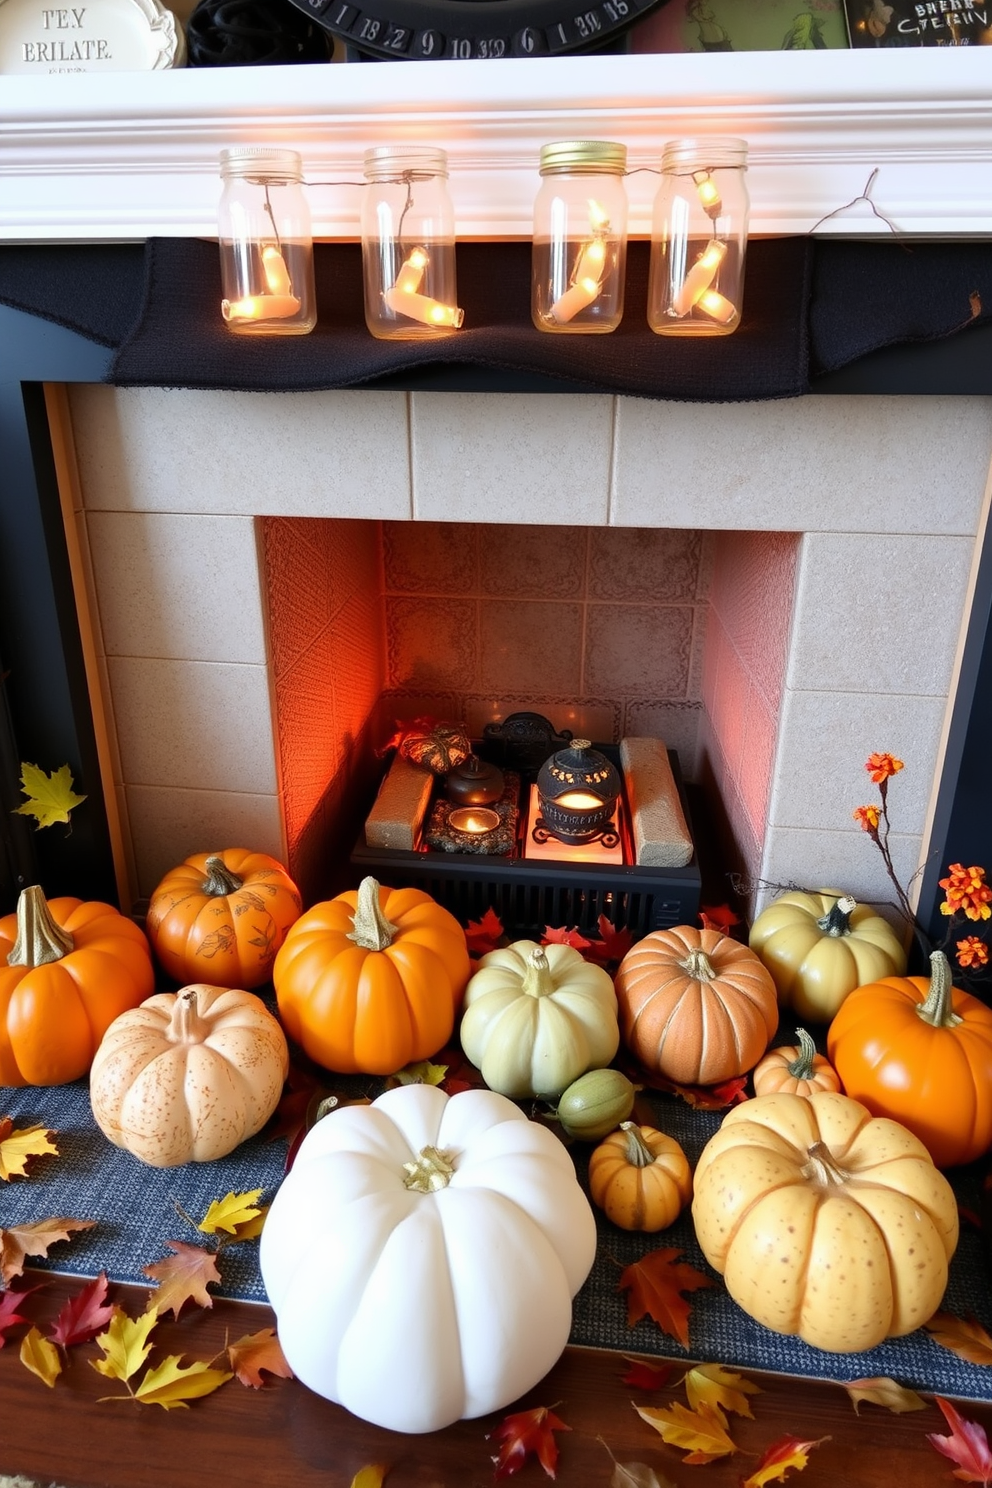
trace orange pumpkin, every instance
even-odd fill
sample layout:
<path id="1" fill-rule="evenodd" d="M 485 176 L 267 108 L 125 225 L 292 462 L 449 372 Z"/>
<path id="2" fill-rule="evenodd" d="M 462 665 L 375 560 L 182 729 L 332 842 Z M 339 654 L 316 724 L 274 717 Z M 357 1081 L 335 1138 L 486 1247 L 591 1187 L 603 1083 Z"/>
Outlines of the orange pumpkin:
<path id="1" fill-rule="evenodd" d="M 626 1121 L 594 1149 L 589 1161 L 588 1178 L 591 1198 L 613 1223 L 627 1230 L 649 1233 L 665 1229 L 673 1223 L 692 1196 L 692 1178 L 688 1160 L 677 1140 L 654 1128 Z"/>
<path id="2" fill-rule="evenodd" d="M 144 1001 L 154 991 L 154 971 L 147 940 L 139 927 L 108 903 L 60 896 L 49 903 L 37 885 L 23 889 L 15 912 L 0 919 L 0 1086 L 47 1086 L 71 1082 L 86 1074 L 105 1031 L 119 1015 Z"/>
<path id="3" fill-rule="evenodd" d="M 273 976 L 279 1010 L 287 1033 L 321 1066 L 342 1073 L 389 1074 L 437 1052 L 451 1036 L 457 1010 L 471 971 L 465 933 L 453 916 L 426 893 L 414 888 L 388 889 L 367 876 L 358 888 L 313 906 L 294 923 L 276 957 Z"/>
<path id="4" fill-rule="evenodd" d="M 289 928 L 301 913 L 302 897 L 284 867 L 266 854 L 235 848 L 216 854 L 195 854 L 165 875 L 150 898 L 145 928 L 159 963 L 167 973 L 181 983 L 203 982 L 228 988 L 252 989 L 269 980 L 274 960 Z"/>
<path id="5" fill-rule="evenodd" d="M 645 1067 L 676 1083 L 710 1085 L 751 1071 L 764 1052 L 777 1027 L 779 1015 L 775 982 L 754 951 L 714 929 L 681 926 L 651 932 L 625 954 L 615 978 L 622 1036 L 628 1048 Z"/>
<path id="6" fill-rule="evenodd" d="M 971 1162 L 992 1147 L 992 1009 L 952 984 L 951 966 L 940 950 L 931 955 L 931 977 L 889 977 L 854 990 L 841 1006 L 828 1031 L 828 1052 L 848 1095 L 864 1104 L 875 1115 L 897 1119 L 923 1143 L 939 1168 Z"/>
<path id="7" fill-rule="evenodd" d="M 817 1091 L 840 1092 L 840 1079 L 828 1060 L 817 1052 L 812 1036 L 804 1028 L 796 1028 L 798 1045 L 781 1046 L 769 1051 L 754 1069 L 752 1076 L 755 1096 L 778 1093 L 796 1094 L 807 1098 Z"/>

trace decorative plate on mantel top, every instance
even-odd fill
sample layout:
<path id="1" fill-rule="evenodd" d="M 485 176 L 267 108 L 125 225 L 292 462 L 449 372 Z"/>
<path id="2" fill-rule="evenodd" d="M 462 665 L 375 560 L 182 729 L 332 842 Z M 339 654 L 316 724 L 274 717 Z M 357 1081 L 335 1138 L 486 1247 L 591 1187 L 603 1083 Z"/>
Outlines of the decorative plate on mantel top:
<path id="1" fill-rule="evenodd" d="M 0 0 L 0 73 L 41 74 L 92 72 L 148 71 L 183 66 L 186 54 L 185 37 L 174 15 L 158 0 L 83 0 L 76 4 L 54 5 L 45 0 Z"/>

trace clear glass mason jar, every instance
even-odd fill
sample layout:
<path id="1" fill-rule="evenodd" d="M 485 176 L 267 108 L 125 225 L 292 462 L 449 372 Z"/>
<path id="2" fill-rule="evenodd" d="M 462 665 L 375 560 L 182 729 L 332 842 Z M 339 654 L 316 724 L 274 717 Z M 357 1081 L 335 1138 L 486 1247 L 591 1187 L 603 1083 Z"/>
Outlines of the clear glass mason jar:
<path id="1" fill-rule="evenodd" d="M 302 185 L 302 161 L 295 150 L 262 146 L 239 146 L 223 150 L 219 166 L 223 182 L 218 219 L 222 291 L 221 312 L 229 329 L 244 334 L 282 335 L 305 334 L 316 324 L 311 217 Z"/>
<path id="2" fill-rule="evenodd" d="M 538 330 L 560 334 L 593 334 L 614 331 L 623 315 L 628 203 L 623 181 L 628 153 L 624 145 L 606 141 L 561 141 L 542 146 L 539 166 L 542 182 L 535 201 L 532 255 L 532 319 Z"/>
<path id="3" fill-rule="evenodd" d="M 741 319 L 748 223 L 749 201 L 745 180 L 747 144 L 738 138 L 672 140 L 664 146 L 661 165 L 662 181 L 654 202 L 650 256 L 647 316 L 651 329 L 661 335 L 688 336 L 725 335 L 735 330 Z"/>
<path id="4" fill-rule="evenodd" d="M 365 187 L 361 221 L 365 311 L 366 324 L 374 337 L 385 339 L 422 339 L 450 335 L 463 324 L 463 311 L 457 306 L 454 209 L 447 187 L 447 155 L 441 148 L 418 146 L 385 146 L 367 150 L 364 159 Z"/>

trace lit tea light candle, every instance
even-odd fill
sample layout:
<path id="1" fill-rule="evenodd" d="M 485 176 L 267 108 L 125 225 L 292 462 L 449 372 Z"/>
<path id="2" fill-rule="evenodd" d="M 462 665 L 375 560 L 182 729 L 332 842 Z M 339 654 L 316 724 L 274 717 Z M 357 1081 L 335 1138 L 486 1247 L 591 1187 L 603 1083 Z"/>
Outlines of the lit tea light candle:
<path id="1" fill-rule="evenodd" d="M 716 239 L 712 239 L 689 270 L 677 292 L 673 295 L 672 308 L 677 316 L 682 316 L 688 313 L 700 300 L 704 293 L 708 291 L 727 252 L 726 244 Z"/>
<path id="2" fill-rule="evenodd" d="M 471 835 L 480 835 L 494 830 L 499 827 L 501 818 L 496 811 L 477 807 L 464 807 L 451 812 L 448 817 L 448 825 L 451 829 Z"/>
<path id="3" fill-rule="evenodd" d="M 697 302 L 697 306 L 718 323 L 727 325 L 737 316 L 737 307 L 727 298 L 715 290 L 706 289 L 700 296 Z"/>
<path id="4" fill-rule="evenodd" d="M 709 171 L 705 170 L 693 172 L 693 179 L 696 187 L 699 200 L 704 210 L 711 218 L 715 218 L 721 213 L 723 205 L 719 190 Z"/>
<path id="5" fill-rule="evenodd" d="M 570 810 L 588 810 L 602 807 L 604 803 L 602 798 L 585 791 L 571 791 L 557 797 L 556 804 Z"/>

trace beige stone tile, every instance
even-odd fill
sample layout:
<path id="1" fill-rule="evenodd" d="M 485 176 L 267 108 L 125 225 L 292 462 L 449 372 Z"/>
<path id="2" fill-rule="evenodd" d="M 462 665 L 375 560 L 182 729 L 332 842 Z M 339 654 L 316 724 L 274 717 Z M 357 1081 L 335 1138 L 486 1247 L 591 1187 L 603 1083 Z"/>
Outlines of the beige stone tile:
<path id="1" fill-rule="evenodd" d="M 605 395 L 415 393 L 411 395 L 411 430 L 414 506 L 417 519 L 575 525 L 599 525 L 607 521 L 613 399 Z"/>
<path id="2" fill-rule="evenodd" d="M 585 588 L 587 552 L 590 534 L 588 529 L 580 527 L 505 525 L 483 525 L 478 529 L 479 543 L 480 587 L 483 594 L 511 598 L 566 599 L 581 597 Z"/>
<path id="3" fill-rule="evenodd" d="M 603 601 L 690 603 L 697 599 L 702 545 L 701 535 L 693 530 L 600 528 L 590 532 L 589 598 Z"/>
<path id="4" fill-rule="evenodd" d="M 490 599 L 482 609 L 480 620 L 480 685 L 483 690 L 499 693 L 517 692 L 532 695 L 569 695 L 575 699 L 581 694 L 581 608 L 575 604 L 526 600 Z M 589 686 L 589 693 L 600 690 Z"/>
<path id="5" fill-rule="evenodd" d="M 388 686 L 399 689 L 426 691 L 474 689 L 478 683 L 477 637 L 477 602 L 473 599 L 388 596 L 385 605 Z"/>
<path id="6" fill-rule="evenodd" d="M 992 398 L 813 395 L 797 399 L 713 405 L 618 398 L 611 525 L 769 530 L 975 533 L 992 453 Z"/>
<path id="7" fill-rule="evenodd" d="M 232 845 L 268 853 L 283 863 L 286 859 L 279 805 L 276 795 L 190 789 L 172 789 L 149 786 L 126 787 L 127 809 L 133 840 L 138 892 L 143 899 L 149 897 L 166 873 L 194 853 L 216 852 Z"/>
<path id="8" fill-rule="evenodd" d="M 852 831 L 834 831 L 819 827 L 804 829 L 778 827 L 769 829 L 764 846 L 761 877 L 770 886 L 760 891 L 757 906 L 759 912 L 781 892 L 774 885 L 798 885 L 811 890 L 826 888 L 843 890 L 859 901 L 877 904 L 881 913 L 894 924 L 901 924 L 897 912 L 888 907 L 896 896 L 878 851 L 866 835 L 856 828 Z M 892 832 L 890 846 L 896 874 L 904 885 L 909 882 L 920 861 L 922 840 L 917 835 Z"/>
<path id="9" fill-rule="evenodd" d="M 475 594 L 478 589 L 478 529 L 470 523 L 385 522 L 383 526 L 383 563 L 385 587 L 390 593 L 452 596 Z"/>
<path id="10" fill-rule="evenodd" d="M 197 513 L 410 518 L 409 452 L 406 395 L 374 390 L 301 393 L 254 393 L 199 390 L 76 386 L 70 392 L 73 425 L 86 508 Z"/>
<path id="11" fill-rule="evenodd" d="M 690 606 L 590 604 L 587 608 L 584 677 L 584 688 L 591 693 L 643 696 L 648 690 L 660 698 L 686 698 L 688 686 L 693 617 L 693 610 Z"/>
<path id="12" fill-rule="evenodd" d="M 235 782 L 239 791 L 252 794 L 275 792 L 276 780 L 267 677 L 265 667 L 150 659 L 110 658 L 108 663 L 124 783 L 201 790 L 228 790 Z"/>

